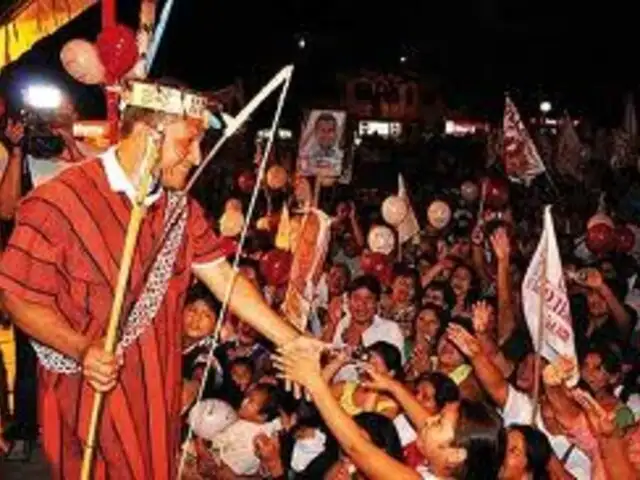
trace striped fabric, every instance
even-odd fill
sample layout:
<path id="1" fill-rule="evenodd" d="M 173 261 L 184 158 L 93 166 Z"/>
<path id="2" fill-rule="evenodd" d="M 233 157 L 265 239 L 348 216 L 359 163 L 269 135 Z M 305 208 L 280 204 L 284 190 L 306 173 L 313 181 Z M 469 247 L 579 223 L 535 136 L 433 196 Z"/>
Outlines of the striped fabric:
<path id="1" fill-rule="evenodd" d="M 18 212 L 16 227 L 0 263 L 0 287 L 25 300 L 52 307 L 70 327 L 95 340 L 104 336 L 131 206 L 127 197 L 110 189 L 100 161 L 93 160 L 69 169 L 34 191 L 23 202 Z M 185 236 L 177 257 L 167 293 L 153 323 L 125 352 L 125 363 L 118 386 L 107 396 L 101 427 L 94 479 L 140 479 L 167 480 L 175 476 L 179 436 L 181 364 L 181 311 L 191 279 L 190 264 L 206 263 L 231 253 L 234 244 L 216 239 L 198 204 L 191 201 Z M 39 368 L 40 415 L 44 436 L 44 449 L 51 464 L 54 480 L 79 478 L 84 440 L 87 434 L 93 391 L 79 374 L 62 375 Z M 131 273 L 131 284 L 137 286 L 162 229 L 167 200 L 164 195 L 150 207 L 142 225 Z"/>

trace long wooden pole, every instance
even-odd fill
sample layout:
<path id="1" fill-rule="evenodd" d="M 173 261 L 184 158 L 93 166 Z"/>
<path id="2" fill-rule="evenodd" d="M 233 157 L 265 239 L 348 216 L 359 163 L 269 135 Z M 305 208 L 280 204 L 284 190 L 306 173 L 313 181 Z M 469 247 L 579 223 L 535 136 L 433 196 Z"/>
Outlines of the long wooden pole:
<path id="1" fill-rule="evenodd" d="M 534 339 L 536 343 L 534 366 L 534 387 L 533 396 L 534 403 L 531 416 L 530 424 L 535 426 L 536 419 L 539 409 L 541 382 L 542 358 L 541 356 L 542 344 L 544 340 L 545 308 L 545 292 L 547 276 L 548 237 L 547 244 L 544 248 L 539 285 L 539 303 L 537 339 Z"/>
<path id="2" fill-rule="evenodd" d="M 132 210 L 126 234 L 112 307 L 110 314 L 105 343 L 105 352 L 113 354 L 116 347 L 121 314 L 125 292 L 128 284 L 132 262 L 136 247 L 139 230 L 146 211 L 145 201 L 151 184 L 153 167 L 156 163 L 157 156 L 156 139 L 149 137 L 141 170 L 141 178 L 136 198 Z M 81 474 L 81 480 L 90 480 L 92 473 L 95 458 L 96 438 L 98 433 L 104 399 L 104 393 L 95 391 L 94 395 L 87 440 L 85 446 Z"/>

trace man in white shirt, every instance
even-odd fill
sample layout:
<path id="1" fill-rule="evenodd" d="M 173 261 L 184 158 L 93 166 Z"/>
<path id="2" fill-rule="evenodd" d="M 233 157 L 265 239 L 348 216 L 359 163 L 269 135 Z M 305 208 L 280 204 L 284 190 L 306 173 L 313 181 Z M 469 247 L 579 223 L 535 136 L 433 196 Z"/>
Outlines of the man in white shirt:
<path id="1" fill-rule="evenodd" d="M 374 277 L 366 275 L 357 278 L 352 282 L 348 290 L 349 294 L 347 312 L 338 323 L 332 338 L 332 345 L 339 347 L 344 347 L 348 346 L 354 348 L 361 346 L 367 347 L 379 341 L 384 341 L 398 348 L 402 355 L 402 359 L 404 363 L 404 338 L 398 324 L 377 315 L 381 291 L 380 283 Z M 333 379 L 337 381 L 357 380 L 358 376 L 354 365 L 345 365 Z"/>

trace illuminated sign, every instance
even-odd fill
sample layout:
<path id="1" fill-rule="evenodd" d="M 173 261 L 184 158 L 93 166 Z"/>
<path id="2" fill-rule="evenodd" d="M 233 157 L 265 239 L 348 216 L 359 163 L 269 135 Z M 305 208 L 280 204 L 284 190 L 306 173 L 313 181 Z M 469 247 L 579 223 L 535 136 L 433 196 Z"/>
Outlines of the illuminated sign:
<path id="1" fill-rule="evenodd" d="M 368 121 L 360 121 L 358 125 L 358 136 L 362 137 L 367 136 L 377 135 L 384 138 L 397 138 L 401 136 L 402 132 L 402 124 L 399 122 L 377 121 Z"/>

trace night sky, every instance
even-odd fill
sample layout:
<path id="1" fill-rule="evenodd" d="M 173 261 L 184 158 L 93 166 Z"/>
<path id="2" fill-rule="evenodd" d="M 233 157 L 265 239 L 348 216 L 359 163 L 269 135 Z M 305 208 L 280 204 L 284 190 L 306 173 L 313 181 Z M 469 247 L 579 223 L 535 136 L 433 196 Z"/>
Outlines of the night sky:
<path id="1" fill-rule="evenodd" d="M 501 109 L 503 91 L 509 90 L 522 109 L 535 109 L 541 99 L 550 99 L 558 109 L 568 108 L 573 115 L 590 114 L 602 122 L 617 123 L 622 111 L 622 97 L 625 91 L 636 91 L 640 80 L 638 42 L 634 35 L 637 14 L 624 2 L 599 2 L 591 5 L 572 1 L 548 2 L 481 0 L 470 2 L 389 1 L 385 2 L 285 0 L 259 2 L 196 0 L 176 0 L 153 75 L 176 77 L 200 89 L 224 86 L 238 76 L 248 79 L 250 93 L 284 64 L 294 61 L 297 67 L 293 95 L 300 102 L 306 102 L 316 94 L 328 92 L 337 71 L 354 71 L 361 67 L 400 72 L 407 69 L 437 78 L 447 104 L 476 114 L 493 117 Z M 61 73 L 57 56 L 61 46 L 66 40 L 78 36 L 93 39 L 100 29 L 99 9 L 95 7 L 54 36 L 41 42 L 13 68 L 3 70 L 2 79 L 13 91 L 39 71 L 64 84 L 90 113 L 98 111 L 100 102 L 95 90 L 81 87 Z M 134 26 L 137 19 L 138 1 L 121 0 L 119 4 L 120 21 Z M 296 45 L 300 34 L 306 39 L 306 49 L 300 50 Z M 407 58 L 405 65 L 399 64 L 401 55 Z"/>

